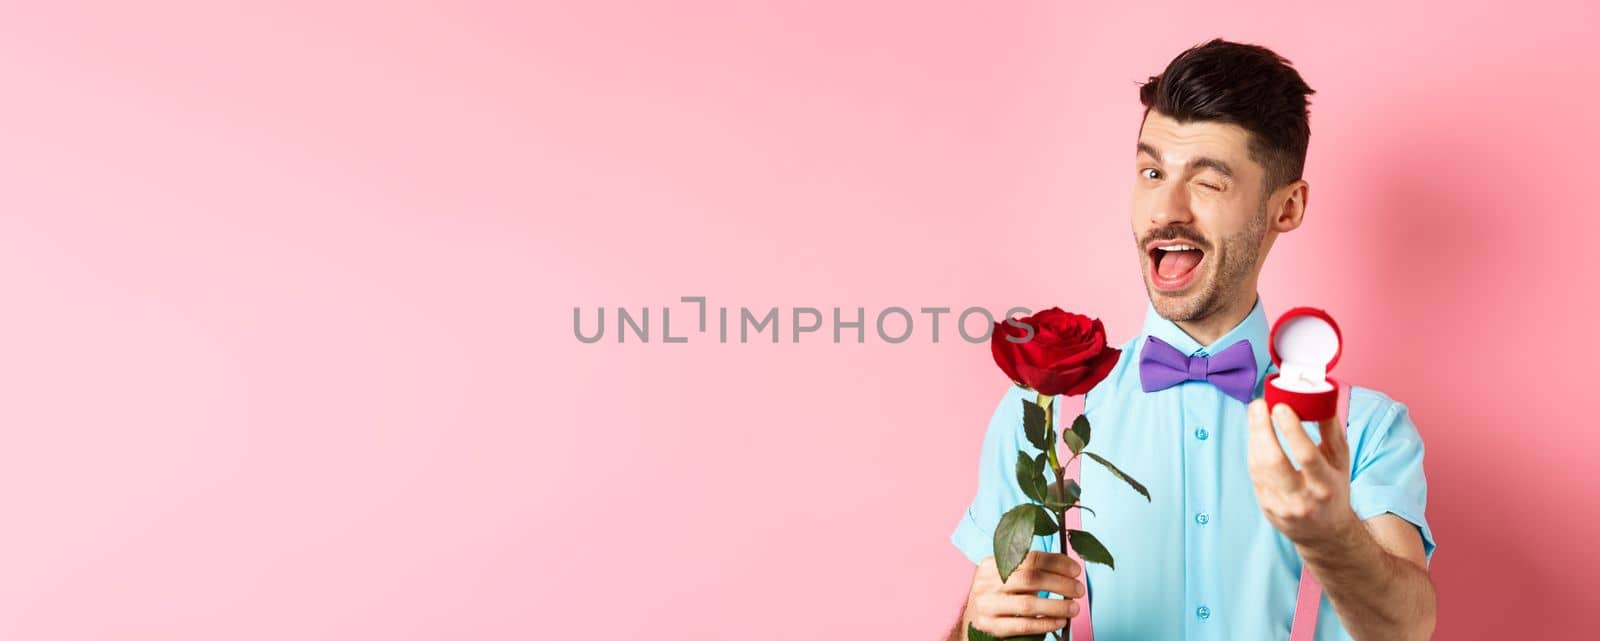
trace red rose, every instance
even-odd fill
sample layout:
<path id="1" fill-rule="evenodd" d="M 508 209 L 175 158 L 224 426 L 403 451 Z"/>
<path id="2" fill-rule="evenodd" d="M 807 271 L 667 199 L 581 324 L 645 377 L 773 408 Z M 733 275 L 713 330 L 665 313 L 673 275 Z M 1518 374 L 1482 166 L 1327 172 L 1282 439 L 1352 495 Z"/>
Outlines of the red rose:
<path id="1" fill-rule="evenodd" d="M 997 364 L 1013 382 L 1048 396 L 1084 394 L 1108 375 L 1120 356 L 1120 350 L 1108 347 L 1102 321 L 1052 307 L 1028 317 L 997 322 L 991 337 L 992 353 Z M 1031 339 L 1028 329 L 1017 324 L 1032 327 Z M 1026 342 L 1013 342 L 1027 338 Z"/>

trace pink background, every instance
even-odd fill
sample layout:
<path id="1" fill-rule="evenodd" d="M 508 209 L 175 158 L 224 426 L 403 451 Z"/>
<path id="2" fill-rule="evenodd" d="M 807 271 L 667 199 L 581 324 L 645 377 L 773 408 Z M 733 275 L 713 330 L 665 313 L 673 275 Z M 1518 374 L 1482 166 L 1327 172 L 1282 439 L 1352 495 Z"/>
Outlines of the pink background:
<path id="1" fill-rule="evenodd" d="M 1338 372 L 1407 402 L 1426 440 L 1442 639 L 1579 638 L 1599 561 L 1592 415 L 1594 332 L 1600 16 L 1592 3 L 1516 3 L 1516 10 L 1390 2 L 1316 10 L 1261 3 L 961 2 L 717 2 L 505 6 L 426 3 L 94 6 L 39 2 L 0 8 L 0 337 L 0 508 L 0 637 L 8 639 L 530 639 L 566 637 L 684 639 L 938 638 L 961 606 L 972 568 L 946 538 L 972 494 L 982 429 L 1004 385 L 984 346 L 918 331 L 908 343 L 831 344 L 828 328 L 797 343 L 578 343 L 571 330 L 572 307 L 676 308 L 674 335 L 691 328 L 680 296 L 706 295 L 713 307 L 1068 307 L 1102 315 L 1118 343 L 1137 333 L 1145 302 L 1126 219 L 1138 109 L 1135 86 L 1183 48 L 1217 35 L 1274 46 L 1295 62 L 1314 88 L 1308 221 L 1274 251 L 1261 291 L 1270 313 L 1309 303 L 1334 311 L 1349 342 Z"/>

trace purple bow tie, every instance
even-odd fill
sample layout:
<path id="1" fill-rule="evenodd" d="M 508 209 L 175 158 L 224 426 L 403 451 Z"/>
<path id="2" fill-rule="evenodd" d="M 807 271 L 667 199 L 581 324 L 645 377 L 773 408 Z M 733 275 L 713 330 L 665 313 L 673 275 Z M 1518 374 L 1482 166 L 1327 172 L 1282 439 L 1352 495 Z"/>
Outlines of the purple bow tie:
<path id="1" fill-rule="evenodd" d="M 1200 356 L 1187 357 L 1169 344 L 1154 336 L 1148 336 L 1140 355 L 1139 366 L 1141 385 L 1145 393 L 1161 390 L 1188 380 L 1208 381 L 1228 395 L 1245 403 L 1252 401 L 1257 367 L 1249 340 L 1241 340 L 1212 357 Z"/>

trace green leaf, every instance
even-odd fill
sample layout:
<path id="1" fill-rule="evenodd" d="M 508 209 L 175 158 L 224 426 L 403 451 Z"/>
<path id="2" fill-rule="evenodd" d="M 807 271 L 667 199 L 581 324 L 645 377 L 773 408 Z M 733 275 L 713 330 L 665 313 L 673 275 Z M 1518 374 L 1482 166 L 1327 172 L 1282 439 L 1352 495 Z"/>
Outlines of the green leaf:
<path id="1" fill-rule="evenodd" d="M 1081 442 L 1083 447 L 1087 447 L 1090 443 L 1091 437 L 1090 423 L 1085 414 L 1080 414 L 1072 423 L 1071 430 L 1078 438 Z"/>
<path id="2" fill-rule="evenodd" d="M 1076 480 L 1072 479 L 1065 479 L 1065 488 L 1064 492 L 1065 496 L 1050 496 L 1059 502 L 1064 498 L 1069 498 L 1068 504 L 1075 503 L 1081 496 L 1081 488 Z M 1056 485 L 1056 494 L 1060 494 L 1062 486 Z"/>
<path id="3" fill-rule="evenodd" d="M 1067 503 L 1062 503 L 1055 501 L 1047 501 L 1043 504 L 1047 509 L 1055 511 L 1063 511 L 1073 508 L 1077 508 L 1088 512 L 1092 514 L 1097 514 L 1094 510 L 1077 502 Z"/>
<path id="4" fill-rule="evenodd" d="M 1034 535 L 1035 521 L 1033 511 L 1037 506 L 1032 504 L 1023 504 L 1008 510 L 1000 519 L 994 533 L 994 555 L 999 575 L 1004 583 L 1023 560 L 1031 546 Z"/>
<path id="5" fill-rule="evenodd" d="M 1038 449 L 1043 450 L 1049 447 L 1050 442 L 1047 438 L 1048 427 L 1044 409 L 1035 402 L 1027 399 L 1020 399 L 1023 406 L 1024 427 L 1027 439 Z"/>
<path id="6" fill-rule="evenodd" d="M 967 637 L 969 641 L 1000 641 L 999 638 L 977 629 L 970 621 L 967 631 Z"/>
<path id="7" fill-rule="evenodd" d="M 1081 453 L 1086 445 L 1075 431 L 1069 431 L 1062 434 L 1062 439 L 1067 445 L 1074 455 Z"/>
<path id="8" fill-rule="evenodd" d="M 1108 469 L 1112 474 L 1126 483 L 1136 491 L 1145 497 L 1148 503 L 1151 499 L 1150 495 L 1146 487 L 1122 471 L 1109 461 L 1102 457 L 1092 452 L 1085 452 L 1085 454 Z"/>
<path id="9" fill-rule="evenodd" d="M 1022 492 L 1030 499 L 1040 502 L 1044 501 L 1047 485 L 1042 473 L 1035 465 L 1035 458 L 1030 456 L 1025 452 L 1019 451 L 1016 466 L 1017 479 Z"/>
<path id="10" fill-rule="evenodd" d="M 1046 634 L 1041 634 L 1009 637 L 1002 639 L 978 629 L 970 622 L 967 631 L 967 638 L 971 641 L 1044 641 Z"/>
<path id="11" fill-rule="evenodd" d="M 1054 515 L 1044 507 L 1039 505 L 1033 505 L 1034 511 L 1034 530 L 1033 532 L 1035 536 L 1047 536 L 1059 533 L 1061 527 L 1056 521 Z"/>
<path id="12" fill-rule="evenodd" d="M 1074 529 L 1068 529 L 1068 536 L 1071 547 L 1086 561 L 1103 564 L 1114 569 L 1114 560 L 1111 554 L 1100 541 L 1088 532 Z"/>
<path id="13" fill-rule="evenodd" d="M 1044 503 L 1050 510 L 1063 511 L 1075 505 L 1080 498 L 1081 489 L 1076 481 L 1072 479 L 1065 479 L 1066 487 L 1064 497 L 1059 484 L 1053 483 L 1049 484 L 1047 488 L 1048 496 Z"/>

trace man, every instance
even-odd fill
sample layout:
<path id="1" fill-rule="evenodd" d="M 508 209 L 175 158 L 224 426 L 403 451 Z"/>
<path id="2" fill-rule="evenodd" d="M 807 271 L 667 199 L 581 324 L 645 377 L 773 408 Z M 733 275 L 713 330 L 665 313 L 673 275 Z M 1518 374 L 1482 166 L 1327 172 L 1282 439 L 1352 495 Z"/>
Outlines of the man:
<path id="1" fill-rule="evenodd" d="M 1314 92 L 1286 60 L 1262 47 L 1215 40 L 1182 53 L 1139 90 L 1146 112 L 1137 137 L 1131 225 L 1150 303 L 1141 335 L 1125 343 L 1117 367 L 1085 397 L 1085 411 L 1095 428 L 1092 447 L 1149 487 L 1150 504 L 1099 466 L 1083 465 L 1082 502 L 1099 510 L 1082 514 L 1084 528 L 1096 534 L 1116 556 L 1115 570 L 1095 563 L 1083 568 L 1056 549 L 1058 537 L 1038 537 L 1022 566 L 1002 585 L 992 556 L 994 527 L 1005 510 L 1027 501 L 1013 474 L 1021 433 L 1020 389 L 1012 385 L 1000 401 L 984 439 L 978 492 L 950 539 L 977 567 L 953 639 L 965 639 L 967 623 L 1000 637 L 1058 631 L 1077 615 L 1087 589 L 1093 595 L 1091 623 L 1097 641 L 1288 639 L 1302 566 L 1310 568 L 1325 590 L 1314 638 L 1394 641 L 1430 638 L 1435 625 L 1435 594 L 1427 569 L 1435 544 L 1424 515 L 1423 444 L 1405 406 L 1370 388 L 1351 387 L 1347 433 L 1340 417 L 1317 423 L 1303 423 L 1286 407 L 1266 408 L 1261 381 L 1274 370 L 1268 348 L 1269 320 L 1257 292 L 1258 275 L 1277 236 L 1301 226 L 1308 200 L 1308 183 L 1301 177 L 1309 136 L 1307 97 Z M 1246 340 L 1256 366 L 1254 388 L 1229 390 L 1203 378 L 1147 391 L 1141 381 L 1140 353 L 1156 337 L 1188 356 L 1209 357 Z"/>

